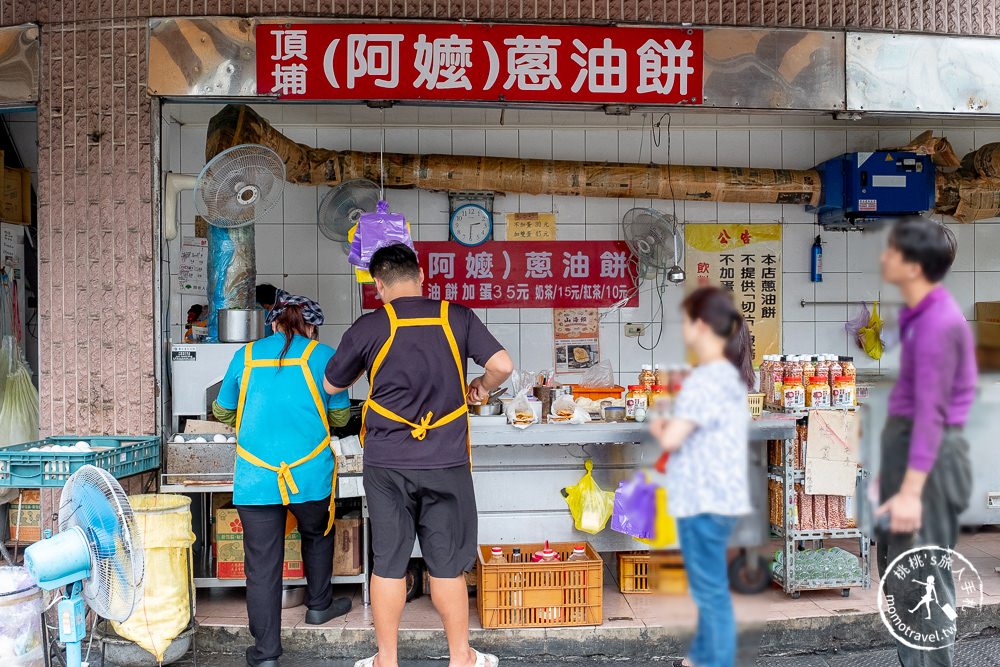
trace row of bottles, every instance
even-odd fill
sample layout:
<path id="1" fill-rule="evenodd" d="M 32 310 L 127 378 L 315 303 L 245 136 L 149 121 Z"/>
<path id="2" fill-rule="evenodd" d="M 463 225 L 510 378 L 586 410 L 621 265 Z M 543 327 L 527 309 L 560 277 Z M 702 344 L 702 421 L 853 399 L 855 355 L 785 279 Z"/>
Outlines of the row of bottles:
<path id="1" fill-rule="evenodd" d="M 657 387 L 671 395 L 676 395 L 680 390 L 684 381 L 691 372 L 691 367 L 687 365 L 663 365 L 659 364 L 653 365 L 642 365 L 637 384 L 648 393 Z"/>
<path id="2" fill-rule="evenodd" d="M 808 407 L 847 407 L 856 405 L 856 369 L 853 362 L 853 357 L 828 354 L 816 355 L 766 355 L 760 369 L 760 390 L 769 406 L 797 409 Z M 845 397 L 849 397 L 850 403 L 845 403 Z"/>
<path id="3" fill-rule="evenodd" d="M 533 554 L 530 560 L 524 559 L 520 548 L 513 548 L 510 563 L 547 563 L 561 561 L 561 555 L 550 547 L 547 540 L 544 547 Z M 487 564 L 492 565 L 509 563 L 500 546 L 491 547 L 491 557 Z M 565 562 L 588 560 L 584 546 L 578 544 L 567 558 Z"/>

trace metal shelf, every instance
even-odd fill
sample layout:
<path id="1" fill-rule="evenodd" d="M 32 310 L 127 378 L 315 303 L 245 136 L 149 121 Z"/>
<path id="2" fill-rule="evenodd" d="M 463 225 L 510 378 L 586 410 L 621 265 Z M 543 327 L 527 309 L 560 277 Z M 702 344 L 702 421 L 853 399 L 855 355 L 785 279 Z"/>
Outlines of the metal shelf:
<path id="1" fill-rule="evenodd" d="M 789 531 L 789 538 L 796 540 L 813 540 L 836 539 L 859 539 L 864 537 L 863 533 L 860 529 L 854 528 L 839 528 L 837 529 L 827 529 L 793 530 Z M 785 532 L 783 527 L 774 524 L 770 524 L 772 532 L 781 537 L 785 537 Z"/>
<path id="2" fill-rule="evenodd" d="M 768 473 L 784 476 L 786 467 L 768 464 Z M 804 481 L 805 477 L 805 469 L 793 469 L 793 477 L 794 481 Z"/>

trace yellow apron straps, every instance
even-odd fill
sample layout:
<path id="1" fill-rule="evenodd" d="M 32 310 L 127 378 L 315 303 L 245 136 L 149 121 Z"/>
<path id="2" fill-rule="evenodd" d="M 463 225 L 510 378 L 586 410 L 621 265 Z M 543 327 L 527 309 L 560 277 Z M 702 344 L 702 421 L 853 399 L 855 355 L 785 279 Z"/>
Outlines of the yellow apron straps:
<path id="1" fill-rule="evenodd" d="M 463 397 L 467 394 L 464 365 L 451 327 L 448 313 L 449 302 L 441 301 L 440 316 L 436 318 L 399 319 L 390 302 L 384 306 L 390 322 L 390 334 L 377 354 L 371 368 L 369 380 L 370 386 L 368 396 L 362 408 L 361 442 L 364 446 L 368 410 L 372 410 L 386 419 L 407 425 L 411 428 L 411 436 L 418 441 L 422 441 L 430 430 L 450 423 L 464 416 L 468 422 L 468 409 L 465 403 L 446 415 L 436 420 L 430 411 L 416 422 L 410 421 L 380 405 L 372 398 L 377 372 L 381 367 L 395 339 L 398 329 L 402 327 L 416 327 L 437 326 L 442 328 L 452 353 L 455 362 Z M 467 449 L 471 458 L 471 443 L 467 434 Z"/>
<path id="2" fill-rule="evenodd" d="M 277 473 L 277 483 L 283 506 L 290 504 L 289 490 L 293 496 L 299 492 L 291 469 L 310 461 L 328 448 L 334 460 L 334 470 L 332 478 L 328 524 L 324 534 L 329 534 L 334 524 L 335 501 L 338 465 L 335 453 L 332 448 L 327 412 L 317 385 L 308 366 L 308 361 L 318 342 L 314 340 L 308 343 L 301 357 L 294 359 L 253 359 L 252 352 L 253 343 L 248 344 L 245 349 L 244 369 L 242 374 L 237 411 L 236 429 L 238 438 L 242 421 L 250 375 L 254 368 L 296 366 L 301 368 L 306 383 L 326 433 L 322 441 L 309 454 L 290 464 L 282 461 L 278 467 L 269 464 L 237 444 L 237 455 L 253 465 Z"/>

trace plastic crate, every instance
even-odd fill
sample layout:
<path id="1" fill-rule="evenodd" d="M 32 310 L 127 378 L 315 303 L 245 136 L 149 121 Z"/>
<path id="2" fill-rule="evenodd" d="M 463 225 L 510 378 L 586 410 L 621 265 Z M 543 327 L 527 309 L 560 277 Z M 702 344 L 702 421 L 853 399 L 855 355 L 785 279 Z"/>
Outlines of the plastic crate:
<path id="1" fill-rule="evenodd" d="M 584 544 L 587 560 L 569 562 L 565 561 L 579 543 L 552 543 L 551 548 L 560 554 L 562 560 L 550 563 L 523 562 L 519 563 L 487 564 L 491 554 L 491 546 L 480 546 L 477 573 L 477 605 L 482 628 L 508 628 L 593 626 L 603 624 L 603 562 L 598 553 L 588 544 Z M 518 547 L 525 558 L 530 559 L 535 552 L 543 548 L 543 544 L 513 544 L 502 546 L 505 557 L 510 561 L 513 548 Z"/>
<path id="2" fill-rule="evenodd" d="M 681 594 L 687 591 L 687 580 L 682 558 L 676 553 L 627 552 L 618 554 L 618 576 L 620 592 L 631 594 L 647 594 L 655 591 L 665 594 Z"/>
<path id="3" fill-rule="evenodd" d="M 117 478 L 122 478 L 159 468 L 161 459 L 161 439 L 157 436 L 54 436 L 44 440 L 18 444 L 0 448 L 0 487 L 37 488 L 62 487 L 67 479 L 84 465 L 93 465 L 107 471 Z M 99 450 L 87 452 L 46 451 L 27 451 L 32 448 L 50 445 L 71 445 L 81 441 L 86 441 Z"/>
<path id="4" fill-rule="evenodd" d="M 596 401 L 608 398 L 620 400 L 626 388 L 616 385 L 608 387 L 586 387 L 576 384 L 572 384 L 573 398 L 586 397 Z"/>
<path id="5" fill-rule="evenodd" d="M 755 418 L 760 417 L 764 407 L 765 394 L 761 393 L 750 393 L 747 397 L 749 409 L 752 417 Z"/>

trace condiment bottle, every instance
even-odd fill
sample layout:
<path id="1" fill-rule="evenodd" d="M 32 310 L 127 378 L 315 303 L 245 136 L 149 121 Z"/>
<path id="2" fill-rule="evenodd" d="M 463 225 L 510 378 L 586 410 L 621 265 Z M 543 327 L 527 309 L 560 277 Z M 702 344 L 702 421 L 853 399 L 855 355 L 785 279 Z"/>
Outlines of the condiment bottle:
<path id="1" fill-rule="evenodd" d="M 770 371 L 769 387 L 770 391 L 768 399 L 772 406 L 780 406 L 782 401 L 781 391 L 784 375 L 784 367 L 786 360 L 786 356 L 777 356 Z"/>
<path id="2" fill-rule="evenodd" d="M 648 394 L 641 385 L 629 385 L 628 392 L 625 397 L 625 417 L 627 421 L 637 421 L 636 412 L 641 409 L 644 418 L 649 406 L 648 398 Z"/>
<path id="3" fill-rule="evenodd" d="M 655 384 L 667 386 L 669 385 L 669 372 L 666 366 L 657 363 L 654 368 Z"/>
<path id="4" fill-rule="evenodd" d="M 683 383 L 683 369 L 679 366 L 670 366 L 668 370 L 668 382 L 667 387 L 669 392 L 673 395 L 678 394 Z"/>
<path id="5" fill-rule="evenodd" d="M 770 372 L 771 360 L 772 359 L 771 355 L 764 355 L 763 360 L 759 368 L 759 392 L 764 394 L 766 397 L 770 395 L 768 388 L 768 381 Z"/>
<path id="6" fill-rule="evenodd" d="M 493 565 L 496 564 L 503 564 L 508 563 L 504 555 L 501 547 L 496 546 L 491 548 L 491 557 L 487 564 Z"/>
<path id="7" fill-rule="evenodd" d="M 581 545 L 575 546 L 572 554 L 567 558 L 567 562 L 574 561 L 580 561 L 589 560 L 585 552 L 585 548 Z"/>
<path id="8" fill-rule="evenodd" d="M 849 356 L 839 357 L 839 362 L 842 368 L 842 375 L 852 378 L 856 383 L 856 368 L 853 362 L 853 357 Z"/>
<path id="9" fill-rule="evenodd" d="M 830 355 L 830 363 L 828 373 L 831 385 L 835 384 L 836 378 L 845 375 L 842 364 L 839 362 L 838 357 L 834 355 Z"/>
<path id="10" fill-rule="evenodd" d="M 802 372 L 803 382 L 808 382 L 810 378 L 814 377 L 816 374 L 816 368 L 815 361 L 816 357 L 806 356 L 800 357 L 802 364 Z"/>
<path id="11" fill-rule="evenodd" d="M 669 406 L 671 396 L 667 387 L 662 385 L 653 385 L 649 394 L 649 408 L 656 408 L 658 413 L 663 413 Z"/>
<path id="12" fill-rule="evenodd" d="M 817 375 L 810 378 L 808 388 L 806 394 L 806 406 L 814 408 L 827 408 L 831 407 L 831 391 L 827 376 L 821 376 Z"/>
<path id="13" fill-rule="evenodd" d="M 548 540 L 547 542 L 546 540 L 544 548 L 536 552 L 535 553 L 532 559 L 533 562 L 552 562 L 560 560 L 559 554 L 550 548 Z"/>
<path id="14" fill-rule="evenodd" d="M 817 361 L 814 376 L 827 378 L 828 384 L 832 385 L 832 379 L 830 375 L 830 365 L 831 355 L 820 355 Z"/>
<path id="15" fill-rule="evenodd" d="M 854 379 L 847 376 L 840 376 L 835 379 L 835 384 L 832 393 L 832 407 L 837 408 L 849 408 L 854 406 L 856 401 L 856 388 Z"/>
<path id="16" fill-rule="evenodd" d="M 803 371 L 800 357 L 792 355 L 787 357 L 783 370 L 783 380 L 790 377 L 798 379 L 799 384 L 801 384 L 803 379 Z"/>
<path id="17" fill-rule="evenodd" d="M 784 378 L 782 390 L 782 407 L 788 410 L 800 410 L 805 408 L 805 391 L 800 377 L 792 375 Z"/>
<path id="18" fill-rule="evenodd" d="M 646 364 L 642 365 L 638 380 L 638 384 L 640 385 L 648 392 L 655 383 L 656 385 L 656 377 L 651 365 Z"/>

